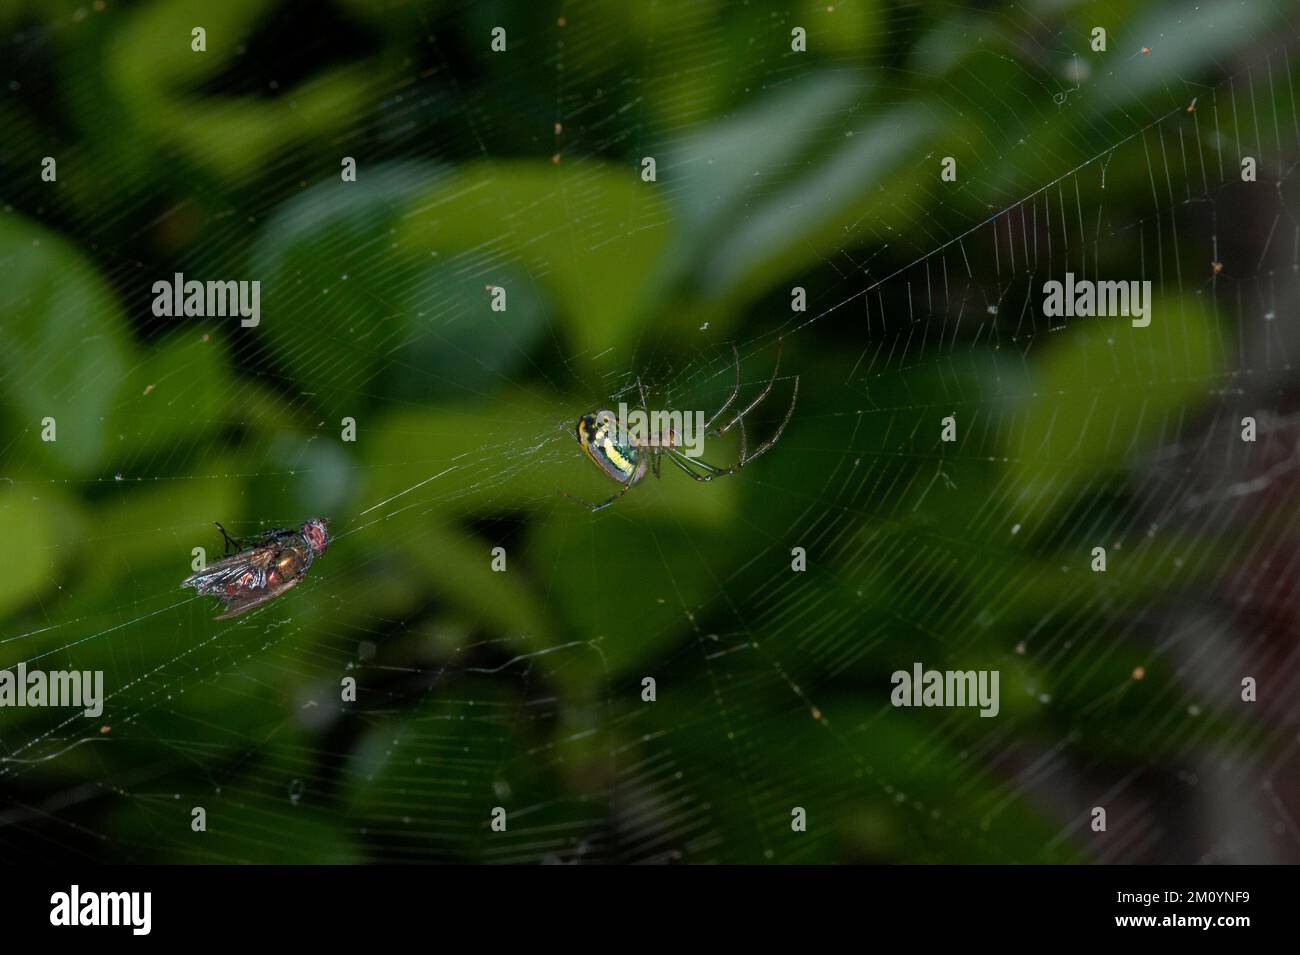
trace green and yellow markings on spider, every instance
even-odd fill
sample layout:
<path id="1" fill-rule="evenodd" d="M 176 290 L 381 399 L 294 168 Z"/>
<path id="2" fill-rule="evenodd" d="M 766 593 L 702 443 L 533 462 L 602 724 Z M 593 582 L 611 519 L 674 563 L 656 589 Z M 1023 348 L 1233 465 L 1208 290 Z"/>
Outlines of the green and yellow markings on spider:
<path id="1" fill-rule="evenodd" d="M 621 483 L 634 484 L 644 476 L 647 465 L 638 448 L 630 443 L 619 443 L 614 440 L 617 424 L 611 412 L 602 410 L 582 416 L 577 423 L 577 434 L 582 450 L 608 476 Z"/>

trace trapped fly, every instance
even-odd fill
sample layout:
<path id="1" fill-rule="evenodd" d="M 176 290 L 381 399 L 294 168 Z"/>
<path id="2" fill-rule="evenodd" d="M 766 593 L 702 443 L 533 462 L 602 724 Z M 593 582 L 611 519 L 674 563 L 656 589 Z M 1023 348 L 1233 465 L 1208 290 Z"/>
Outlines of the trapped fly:
<path id="1" fill-rule="evenodd" d="M 233 539 L 219 522 L 215 525 L 222 533 L 228 555 L 190 576 L 182 583 L 182 587 L 193 587 L 199 594 L 214 596 L 221 600 L 225 611 L 214 619 L 226 619 L 242 614 L 284 593 L 302 580 L 315 558 L 324 552 L 329 544 L 328 521 L 322 518 L 308 519 L 299 529 L 284 528 L 268 530 L 249 540 Z"/>

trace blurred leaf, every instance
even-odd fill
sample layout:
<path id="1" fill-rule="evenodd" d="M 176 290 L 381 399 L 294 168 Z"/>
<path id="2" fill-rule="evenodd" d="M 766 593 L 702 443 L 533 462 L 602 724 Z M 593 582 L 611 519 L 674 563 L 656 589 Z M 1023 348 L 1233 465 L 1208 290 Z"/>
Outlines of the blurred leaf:
<path id="1" fill-rule="evenodd" d="M 105 456 L 107 441 L 104 425 L 131 357 L 125 324 L 109 289 L 72 247 L 44 230 L 10 215 L 0 219 L 0 268 L 6 279 L 0 286 L 0 372 L 0 385 L 32 458 L 48 458 L 55 470 L 85 474 L 93 471 Z M 41 441 L 42 420 L 48 416 L 56 419 L 56 441 Z"/>
<path id="2" fill-rule="evenodd" d="M 164 453 L 173 465 L 190 463 L 179 451 L 199 434 L 215 432 L 227 424 L 224 414 L 232 385 L 219 348 L 196 331 L 180 331 L 159 340 L 145 356 L 125 373 L 112 419 L 115 428 L 113 458 L 129 473 L 135 468 L 157 474 L 159 454 Z"/>
<path id="3" fill-rule="evenodd" d="M 1117 103 L 1132 102 L 1153 93 L 1174 91 L 1174 96 L 1189 99 L 1188 78 L 1201 75 L 1204 69 L 1221 63 L 1232 51 L 1240 49 L 1270 23 L 1294 22 L 1294 8 L 1267 0 L 1240 0 L 1230 5 L 1212 4 L 1195 7 L 1196 16 L 1185 16 L 1186 7 L 1177 2 L 1151 4 L 1135 11 L 1121 29 L 1111 28 L 1107 42 L 1112 56 L 1123 57 L 1120 68 L 1099 71 L 1096 80 L 1085 87 L 1085 94 L 1091 101 L 1109 107 Z M 1181 98 L 1170 106 L 1181 105 Z M 1151 51 L 1142 55 L 1143 47 Z"/>
<path id="4" fill-rule="evenodd" d="M 356 183 L 322 183 L 306 191 L 279 209 L 262 233 L 252 257 L 263 269 L 267 299 L 278 304 L 260 327 L 286 367 L 307 384 L 333 420 L 342 414 L 357 417 L 381 396 L 423 402 L 440 395 L 483 392 L 503 382 L 522 363 L 547 325 L 538 295 L 513 267 L 495 272 L 496 279 L 509 285 L 508 314 L 491 312 L 482 278 L 439 257 L 396 246 L 391 238 L 412 198 L 443 176 L 435 166 L 404 164 L 362 170 Z M 314 335 L 306 349 L 298 327 L 282 317 L 299 309 L 311 310 Z"/>
<path id="5" fill-rule="evenodd" d="M 453 172 L 412 202 L 396 239 L 400 247 L 421 256 L 455 256 L 454 261 L 491 284 L 505 285 L 504 272 L 519 267 L 551 293 L 553 312 L 569 333 L 571 350 L 591 362 L 608 353 L 624 356 L 639 333 L 655 275 L 672 237 L 672 216 L 660 197 L 656 184 L 641 182 L 637 165 L 620 168 L 564 159 L 557 165 L 522 162 L 479 162 Z"/>
<path id="6" fill-rule="evenodd" d="M 349 814 L 368 821 L 368 834 L 382 854 L 441 853 L 464 859 L 481 859 L 488 852 L 487 839 L 498 837 L 489 830 L 493 807 L 500 806 L 508 812 L 508 833 L 515 829 L 527 833 L 535 821 L 539 804 L 555 796 L 543 762 L 527 750 L 529 717 L 519 711 L 524 704 L 503 683 L 478 674 L 450 674 L 413 702 L 398 718 L 380 718 L 367 730 L 345 772 L 343 798 Z M 498 840 L 498 851 L 513 841 L 509 836 Z"/>
<path id="7" fill-rule="evenodd" d="M 826 129 L 834 125 L 840 115 L 869 92 L 868 80 L 856 73 L 844 70 L 813 73 L 771 93 L 734 114 L 684 134 L 673 144 L 665 166 L 684 182 L 673 191 L 675 211 L 687 227 L 683 230 L 694 255 L 725 231 L 725 224 L 743 212 L 743 206 L 800 178 L 805 165 L 812 162 Z M 772 135 L 774 117 L 780 116 L 782 135 Z"/>
<path id="8" fill-rule="evenodd" d="M 715 223 L 712 241 L 693 262 L 692 276 L 702 295 L 735 304 L 750 301 L 794 273 L 837 256 L 846 244 L 890 243 L 891 235 L 913 218 L 917 191 L 938 176 L 920 172 L 928 162 L 937 170 L 943 142 L 957 139 L 960 128 L 955 116 L 945 120 L 934 104 L 909 103 L 884 109 L 862 109 L 863 118 L 825 128 L 830 119 L 818 123 L 820 104 L 813 109 L 808 132 L 817 131 L 820 148 L 811 149 L 797 162 L 771 147 L 758 147 L 752 171 L 725 186 L 719 194 L 723 209 L 735 208 L 724 228 Z M 703 138 L 684 147 L 677 162 L 696 165 L 714 162 L 714 150 L 724 157 L 743 151 L 757 129 L 785 126 L 793 93 L 767 99 L 717 139 Z M 817 81 L 832 99 L 832 116 L 844 115 L 843 101 L 856 93 L 847 79 L 828 77 Z"/>
<path id="9" fill-rule="evenodd" d="M 22 555 L 21 559 L 13 559 L 5 573 L 0 574 L 0 618 L 20 607 L 43 590 L 57 583 L 56 556 L 60 553 L 48 505 L 27 491 L 0 482 L 0 538 L 13 555 Z"/>
<path id="10" fill-rule="evenodd" d="M 1154 291 L 1148 304 L 1151 326 L 1133 329 L 1129 317 L 1076 319 L 1031 367 L 1034 398 L 1027 402 L 1016 423 L 1004 430 L 1020 521 L 1033 526 L 1068 499 L 1068 495 L 1095 480 L 1098 474 L 1121 467 L 1145 442 L 1146 437 L 1162 431 L 1169 415 L 1178 415 L 1205 396 L 1205 383 L 1220 370 L 1225 357 L 1219 353 L 1215 316 L 1206 312 L 1207 303 L 1199 297 L 1174 297 Z"/>
<path id="11" fill-rule="evenodd" d="M 268 0 L 225 0 L 217 5 L 199 0 L 161 0 L 130 11 L 125 25 L 114 34 L 106 54 L 106 71 L 119 99 L 142 134 L 183 153 L 196 165 L 233 179 L 261 171 L 269 155 L 294 144 L 345 126 L 390 82 L 386 65 L 377 62 L 333 67 L 304 81 L 278 99 L 207 97 L 190 92 L 244 54 L 245 46 L 260 17 L 273 6 Z M 198 26 L 206 29 L 206 52 L 193 52 L 191 31 Z"/>

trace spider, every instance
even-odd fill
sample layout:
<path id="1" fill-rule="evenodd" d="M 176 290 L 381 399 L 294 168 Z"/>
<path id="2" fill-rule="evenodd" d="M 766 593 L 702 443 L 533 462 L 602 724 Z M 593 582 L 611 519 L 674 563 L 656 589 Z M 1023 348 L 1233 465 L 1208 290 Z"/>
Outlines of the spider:
<path id="1" fill-rule="evenodd" d="M 770 449 L 780 438 L 792 416 L 798 396 L 799 378 L 795 375 L 791 402 L 780 427 L 750 454 L 743 419 L 766 399 L 775 382 L 780 368 L 780 344 L 771 377 L 758 395 L 724 425 L 715 429 L 714 424 L 736 401 L 741 385 L 739 353 L 733 343 L 732 348 L 735 364 L 735 386 L 723 405 L 704 424 L 703 436 L 718 436 L 726 433 L 736 425 L 740 426 L 741 453 L 737 462 L 727 467 L 719 467 L 689 456 L 682 452 L 682 438 L 671 425 L 643 437 L 633 434 L 621 435 L 614 412 L 604 409 L 583 415 L 576 423 L 576 435 L 583 452 L 610 478 L 623 484 L 618 492 L 600 504 L 593 504 L 564 492 L 560 493 L 595 512 L 610 506 L 644 478 L 648 470 L 659 479 L 662 458 L 666 455 L 669 461 L 696 481 L 706 482 L 735 473 Z M 645 389 L 639 377 L 637 382 L 641 403 L 640 409 L 650 419 Z"/>

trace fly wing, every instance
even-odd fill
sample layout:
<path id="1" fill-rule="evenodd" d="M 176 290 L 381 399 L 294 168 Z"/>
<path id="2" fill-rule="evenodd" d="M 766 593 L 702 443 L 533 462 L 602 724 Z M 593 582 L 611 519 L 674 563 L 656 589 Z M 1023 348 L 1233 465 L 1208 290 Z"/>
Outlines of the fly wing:
<path id="1" fill-rule="evenodd" d="M 294 577 L 275 585 L 252 590 L 243 590 L 227 600 L 225 607 L 226 611 L 213 619 L 222 620 L 237 616 L 275 598 L 295 586 L 301 578 Z"/>
<path id="2" fill-rule="evenodd" d="M 193 587 L 201 594 L 225 595 L 227 585 L 240 579 L 246 574 L 251 572 L 255 579 L 262 579 L 274 560 L 279 548 L 273 545 L 267 545 L 238 553 L 222 559 L 193 574 L 182 582 L 182 587 Z"/>

